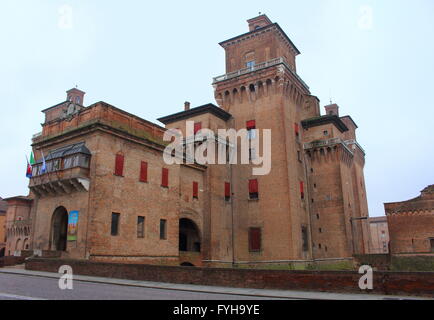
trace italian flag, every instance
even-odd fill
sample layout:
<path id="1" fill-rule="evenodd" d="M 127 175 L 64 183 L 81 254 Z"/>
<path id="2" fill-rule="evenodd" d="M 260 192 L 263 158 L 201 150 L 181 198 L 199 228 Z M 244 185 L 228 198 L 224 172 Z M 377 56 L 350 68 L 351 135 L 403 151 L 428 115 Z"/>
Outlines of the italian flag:
<path id="1" fill-rule="evenodd" d="M 30 162 L 27 158 L 27 155 L 26 157 L 27 163 L 27 167 L 26 176 L 27 178 L 31 178 L 32 176 L 32 167 L 35 163 L 34 156 L 33 152 L 31 152 L 30 158 Z"/>

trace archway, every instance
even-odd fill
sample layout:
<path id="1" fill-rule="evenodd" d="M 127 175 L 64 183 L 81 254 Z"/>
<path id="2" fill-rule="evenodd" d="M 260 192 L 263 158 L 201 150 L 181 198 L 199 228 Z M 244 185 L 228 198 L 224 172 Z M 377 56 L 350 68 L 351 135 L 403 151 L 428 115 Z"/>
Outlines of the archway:
<path id="1" fill-rule="evenodd" d="M 51 249 L 58 251 L 66 251 L 67 239 L 68 217 L 67 210 L 63 207 L 58 207 L 54 212 L 52 217 L 51 230 Z"/>
<path id="2" fill-rule="evenodd" d="M 29 239 L 27 238 L 25 238 L 23 244 L 23 248 L 21 249 L 25 250 L 28 250 L 29 248 Z"/>
<path id="3" fill-rule="evenodd" d="M 179 219 L 179 251 L 190 252 L 201 252 L 201 244 L 199 228 L 197 226 L 192 220 L 185 218 Z"/>
<path id="4" fill-rule="evenodd" d="M 21 242 L 22 242 L 20 238 L 18 239 L 17 239 L 15 247 L 15 251 L 18 251 L 22 249 L 21 246 Z"/>

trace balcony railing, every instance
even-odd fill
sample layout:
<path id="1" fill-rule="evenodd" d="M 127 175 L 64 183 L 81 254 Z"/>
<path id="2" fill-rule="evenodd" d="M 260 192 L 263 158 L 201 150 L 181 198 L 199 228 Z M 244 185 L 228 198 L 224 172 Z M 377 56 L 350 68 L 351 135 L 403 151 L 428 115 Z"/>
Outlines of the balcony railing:
<path id="1" fill-rule="evenodd" d="M 346 150 L 352 154 L 354 154 L 353 153 L 344 141 L 340 138 L 333 138 L 331 139 L 315 141 L 309 143 L 305 143 L 304 145 L 304 149 L 306 150 L 309 149 L 325 147 L 333 146 L 339 144 L 341 144 Z"/>
<path id="2" fill-rule="evenodd" d="M 361 150 L 364 155 L 365 153 L 365 151 L 356 140 L 352 139 L 354 140 L 347 140 L 344 142 L 348 145 L 354 144 L 355 145 Z"/>
<path id="3" fill-rule="evenodd" d="M 75 191 L 88 191 L 90 185 L 89 168 L 77 167 L 50 172 L 45 174 L 33 177 L 30 179 L 29 188 L 34 192 L 41 196 L 46 195 L 56 195 L 69 194 Z"/>
<path id="4" fill-rule="evenodd" d="M 213 78 L 213 84 L 223 81 L 238 77 L 239 76 L 264 69 L 281 64 L 285 66 L 288 71 L 299 80 L 304 87 L 308 90 L 310 89 L 305 82 L 295 73 L 287 63 L 283 57 L 279 57 L 262 63 L 257 64 L 253 66 L 245 68 L 232 72 L 219 76 Z"/>

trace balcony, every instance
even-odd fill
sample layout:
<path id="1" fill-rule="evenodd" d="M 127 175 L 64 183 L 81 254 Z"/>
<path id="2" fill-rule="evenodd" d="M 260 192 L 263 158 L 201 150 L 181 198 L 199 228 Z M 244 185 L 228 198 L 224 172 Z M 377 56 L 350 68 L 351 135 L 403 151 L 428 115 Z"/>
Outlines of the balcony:
<path id="1" fill-rule="evenodd" d="M 89 175 L 89 168 L 77 167 L 70 168 L 39 175 L 31 178 L 29 186 L 30 190 L 40 196 L 57 195 L 69 194 L 73 192 L 89 191 L 90 182 Z"/>
<path id="2" fill-rule="evenodd" d="M 280 64 L 286 67 L 286 68 L 294 77 L 298 79 L 303 86 L 308 90 L 310 89 L 305 82 L 297 75 L 286 62 L 283 57 L 279 57 L 262 63 L 257 64 L 253 66 L 242 69 L 213 78 L 213 84 L 230 79 L 253 72 L 265 69 L 273 66 L 280 65 Z"/>
<path id="3" fill-rule="evenodd" d="M 354 154 L 353 153 L 347 145 L 346 141 L 345 143 L 341 138 L 333 138 L 331 139 L 314 141 L 309 143 L 305 143 L 303 147 L 305 150 L 319 148 L 329 147 L 337 145 L 342 145 L 342 147 L 352 154 Z"/>

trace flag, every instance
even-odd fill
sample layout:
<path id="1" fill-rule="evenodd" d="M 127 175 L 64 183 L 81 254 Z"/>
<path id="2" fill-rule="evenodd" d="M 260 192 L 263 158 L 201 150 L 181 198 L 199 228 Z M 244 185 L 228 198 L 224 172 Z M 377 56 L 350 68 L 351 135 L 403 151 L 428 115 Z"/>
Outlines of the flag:
<path id="1" fill-rule="evenodd" d="M 47 171 L 45 158 L 43 153 L 41 150 L 42 157 L 42 161 L 41 174 L 47 173 L 45 172 Z"/>
<path id="2" fill-rule="evenodd" d="M 32 167 L 34 167 L 32 166 L 36 163 L 35 162 L 33 151 L 32 150 L 30 157 L 30 161 L 29 162 Z"/>
<path id="3" fill-rule="evenodd" d="M 32 168 L 31 164 L 30 164 L 28 159 L 26 155 L 27 166 L 26 175 L 27 178 L 32 178 Z"/>

